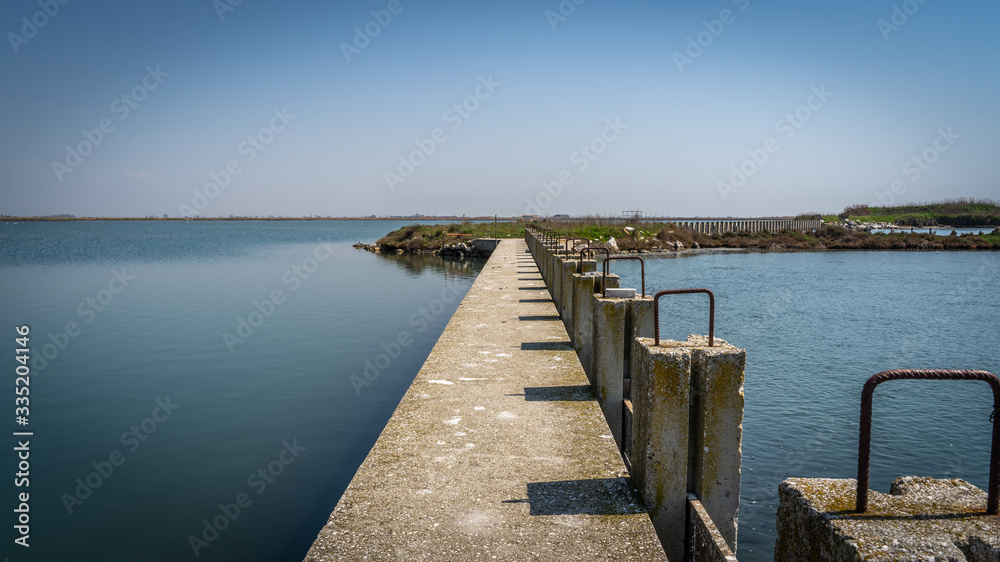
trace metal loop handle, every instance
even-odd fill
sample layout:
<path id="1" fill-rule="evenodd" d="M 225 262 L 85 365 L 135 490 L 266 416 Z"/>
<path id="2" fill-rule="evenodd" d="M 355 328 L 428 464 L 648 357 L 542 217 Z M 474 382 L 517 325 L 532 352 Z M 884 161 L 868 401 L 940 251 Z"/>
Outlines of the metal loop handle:
<path id="1" fill-rule="evenodd" d="M 868 496 L 873 393 L 878 384 L 891 380 L 970 380 L 987 382 L 992 388 L 994 399 L 994 412 L 1000 404 L 1000 378 L 988 371 L 962 370 L 914 370 L 898 369 L 879 372 L 869 378 L 862 389 L 856 506 L 856 513 L 866 513 L 868 505 Z M 1000 421 L 991 415 L 991 421 L 993 426 L 990 461 L 987 506 L 986 515 L 996 515 L 1000 509 L 1000 447 Z"/>
<path id="2" fill-rule="evenodd" d="M 590 240 L 584 237 L 568 237 L 565 241 L 565 250 L 567 254 L 570 252 L 569 244 L 572 240 L 573 242 L 582 240 L 587 244 L 589 244 Z"/>
<path id="3" fill-rule="evenodd" d="M 604 251 L 608 258 L 610 257 L 610 252 L 607 248 L 599 246 L 586 246 L 580 250 L 580 262 L 578 266 L 578 270 L 581 275 L 583 272 L 583 268 L 584 252 L 591 251 Z"/>
<path id="4" fill-rule="evenodd" d="M 645 297 L 645 275 L 644 262 L 643 258 L 636 256 L 608 256 L 603 263 L 602 292 L 602 297 L 606 297 L 607 281 L 607 276 L 609 273 L 609 262 L 613 260 L 637 260 L 640 262 L 641 266 L 642 290 L 640 298 Z"/>
<path id="5" fill-rule="evenodd" d="M 683 294 L 704 293 L 709 296 L 710 306 L 709 331 L 709 347 L 714 347 L 714 326 L 715 300 L 713 292 L 708 289 L 701 288 L 695 289 L 680 289 L 659 291 L 654 297 L 654 323 L 655 345 L 659 346 L 660 342 L 659 333 L 659 316 L 658 301 L 660 297 L 666 295 Z"/>

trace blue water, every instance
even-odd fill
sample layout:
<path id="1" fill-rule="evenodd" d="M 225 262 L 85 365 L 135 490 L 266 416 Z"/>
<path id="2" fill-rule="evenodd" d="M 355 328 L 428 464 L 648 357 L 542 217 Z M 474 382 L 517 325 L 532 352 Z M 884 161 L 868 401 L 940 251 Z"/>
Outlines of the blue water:
<path id="1" fill-rule="evenodd" d="M 917 233 L 932 233 L 938 236 L 950 236 L 953 231 L 958 235 L 970 234 L 974 235 L 983 234 L 990 234 L 995 229 L 991 227 L 973 228 L 924 227 L 925 228 L 913 228 L 912 232 Z M 912 231 L 908 228 L 903 229 L 897 228 L 895 229 L 874 229 L 870 232 L 877 233 L 888 233 L 892 232 L 899 233 L 908 233 Z"/>
<path id="2" fill-rule="evenodd" d="M 708 287 L 717 298 L 716 336 L 747 350 L 741 503 L 737 557 L 743 562 L 772 560 L 778 483 L 788 477 L 856 478 L 860 393 L 866 379 L 879 371 L 895 368 L 983 369 L 1000 374 L 1000 354 L 995 341 L 1000 325 L 1000 254 L 993 252 L 828 252 L 820 253 L 713 253 L 676 259 L 647 258 L 647 292 L 669 288 Z M 989 385 L 975 382 L 897 381 L 880 385 L 875 394 L 870 487 L 886 493 L 893 477 L 905 475 L 963 478 L 985 489 L 988 477 L 992 400 Z M 661 298 L 661 337 L 683 340 L 691 333 L 707 334 L 708 318 L 707 296 L 693 295 Z M 615 262 L 611 270 L 623 276 L 622 286 L 639 287 L 639 264 Z"/>
<path id="3" fill-rule="evenodd" d="M 301 560 L 457 305 L 439 300 L 446 285 L 464 295 L 482 264 L 374 255 L 349 247 L 356 240 L 369 242 L 406 222 L 92 222 L 0 224 L 0 330 L 9 330 L 0 354 L 8 354 L 12 381 L 15 325 L 29 324 L 36 359 L 32 379 L 29 427 L 14 425 L 13 384 L 6 392 L 8 431 L 31 430 L 31 549 L 2 549 L 13 560 L 194 560 L 191 535 L 205 541 L 197 560 Z M 1000 370 L 995 341 L 1000 322 L 1000 254 L 963 252 L 704 253 L 700 256 L 648 259 L 647 288 L 709 287 L 718 295 L 716 335 L 747 350 L 739 557 L 743 562 L 771 560 L 778 482 L 789 476 L 855 477 L 860 387 L 872 373 L 900 366 Z M 885 492 L 893 476 L 909 474 L 964 478 L 985 487 L 991 405 L 988 387 L 980 383 L 896 382 L 880 386 L 875 399 L 872 486 Z M 676 339 L 707 330 L 707 307 L 701 295 L 664 301 L 663 336 Z M 223 338 L 258 309 L 270 311 L 231 352 Z M 100 485 L 68 512 L 64 502 L 89 475 Z M 16 459 L 8 448 L 5 509 L 14 504 Z M 363 377 L 367 361 L 387 366 L 357 394 L 350 376 Z M 623 286 L 638 286 L 638 265 L 616 261 L 611 270 L 624 275 Z M 205 540 L 204 520 L 226 527 Z M 177 408 L 166 418 L 156 403 L 168 399 Z M 405 332 L 414 342 L 397 350 L 391 343 Z M 120 465 L 98 481 L 115 451 Z M 271 309 L 264 301 L 277 289 L 284 298 Z M 8 525 L 7 546 L 17 536 Z"/>
<path id="4" fill-rule="evenodd" d="M 8 431 L 32 430 L 29 487 L 15 489 L 12 482 L 17 460 L 12 451 L 4 455 L 8 546 L 17 535 L 10 526 L 15 492 L 30 492 L 30 549 L 4 547 L 11 560 L 186 560 L 229 560 L 301 560 L 480 268 L 481 263 L 373 255 L 350 247 L 356 241 L 370 242 L 406 222 L 114 222 L 0 223 L 0 329 L 7 334 L 0 349 L 11 374 L 3 403 Z M 15 325 L 30 325 L 32 364 L 29 426 L 14 425 L 13 365 Z M 365 379 L 366 360 L 376 368 Z M 223 339 L 228 332 L 243 342 Z M 5 450 L 16 445 L 10 435 Z"/>

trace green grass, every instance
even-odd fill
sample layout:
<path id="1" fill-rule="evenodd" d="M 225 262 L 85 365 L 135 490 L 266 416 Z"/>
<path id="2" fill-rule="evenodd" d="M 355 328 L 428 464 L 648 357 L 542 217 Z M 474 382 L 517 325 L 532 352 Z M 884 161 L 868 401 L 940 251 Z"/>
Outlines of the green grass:
<path id="1" fill-rule="evenodd" d="M 533 222 L 531 225 L 555 229 L 562 236 L 587 238 L 594 244 L 604 244 L 613 236 L 620 250 L 627 251 L 672 249 L 674 243 L 681 243 L 685 247 L 767 249 L 805 250 L 816 249 L 967 249 L 1000 249 L 1000 229 L 981 236 L 964 235 L 960 236 L 938 237 L 925 233 L 872 234 L 850 230 L 835 224 L 828 224 L 817 231 L 808 233 L 790 230 L 749 234 L 730 232 L 719 235 L 706 235 L 673 224 L 653 223 L 641 223 L 630 226 L 631 231 L 626 231 L 623 223 L 611 224 L 607 221 L 581 222 Z M 460 242 L 468 242 L 476 238 L 493 238 L 493 224 L 464 222 L 444 225 L 410 225 L 389 233 L 377 242 L 384 250 L 429 251 Z M 523 238 L 525 228 L 530 223 L 520 222 L 497 223 L 497 236 L 501 238 Z M 458 233 L 467 236 L 449 236 Z"/>
<path id="2" fill-rule="evenodd" d="M 946 201 L 899 206 L 883 206 L 853 205 L 846 208 L 840 217 L 865 222 L 885 222 L 908 226 L 929 226 L 942 225 L 976 227 L 995 225 L 1000 225 L 1000 201 L 993 200 L 960 198 Z"/>
<path id="3" fill-rule="evenodd" d="M 384 236 L 376 242 L 388 250 L 403 249 L 412 250 L 440 248 L 444 245 L 455 244 L 459 242 L 468 242 L 477 238 L 491 238 L 495 236 L 499 238 L 524 238 L 526 222 L 497 222 L 494 231 L 494 223 L 474 223 L 467 221 L 462 223 L 454 223 L 443 225 L 428 225 L 414 224 L 403 227 Z"/>

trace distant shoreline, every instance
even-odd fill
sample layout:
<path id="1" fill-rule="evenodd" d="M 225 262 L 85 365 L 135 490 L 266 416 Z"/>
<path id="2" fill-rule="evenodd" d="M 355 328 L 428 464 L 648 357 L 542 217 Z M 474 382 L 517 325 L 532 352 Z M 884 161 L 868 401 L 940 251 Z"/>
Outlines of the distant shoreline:
<path id="1" fill-rule="evenodd" d="M 229 217 L 129 217 L 23 217 L 1 216 L 0 222 L 86 222 L 109 221 L 147 221 L 152 222 L 175 221 L 334 221 L 433 221 L 441 220 L 458 221 L 491 221 L 495 220 L 504 222 L 524 220 L 518 217 L 467 217 L 445 216 L 397 217 Z"/>

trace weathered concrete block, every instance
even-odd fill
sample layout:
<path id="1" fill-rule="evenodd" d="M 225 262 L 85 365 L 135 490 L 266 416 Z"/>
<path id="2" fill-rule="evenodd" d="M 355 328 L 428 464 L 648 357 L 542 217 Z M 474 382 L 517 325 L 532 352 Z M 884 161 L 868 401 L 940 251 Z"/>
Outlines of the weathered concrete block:
<path id="1" fill-rule="evenodd" d="M 737 559 L 731 550 L 702 504 L 694 494 L 688 494 L 687 556 L 684 560 L 688 562 L 737 562 Z"/>
<path id="2" fill-rule="evenodd" d="M 657 347 L 644 344 L 634 346 L 632 360 L 633 372 L 631 394 L 634 411 L 632 433 L 631 475 L 645 502 L 655 529 L 669 559 L 684 560 L 685 544 L 688 443 L 691 354 L 687 349 L 672 347 Z"/>
<path id="3" fill-rule="evenodd" d="M 578 261 L 574 259 L 565 259 L 562 263 L 562 268 L 560 288 L 561 295 L 558 309 L 566 327 L 571 334 L 573 308 L 572 304 L 573 282 L 573 276 L 577 267 Z"/>
<path id="4" fill-rule="evenodd" d="M 616 442 L 621 448 L 622 430 L 622 401 L 623 395 L 624 361 L 628 300 L 619 298 L 601 298 L 595 294 L 593 300 L 593 360 L 593 373 L 591 380 L 600 405 Z"/>
<path id="5" fill-rule="evenodd" d="M 583 369 L 591 383 L 593 385 L 592 368 L 592 303 L 594 291 L 594 276 L 573 274 L 573 328 L 571 334 L 572 343 L 577 353 Z"/>
<path id="6" fill-rule="evenodd" d="M 471 244 L 475 246 L 483 255 L 487 256 L 491 255 L 498 245 L 500 241 L 499 239 L 494 239 L 479 238 L 472 240 Z"/>
<path id="7" fill-rule="evenodd" d="M 691 336 L 686 344 L 699 346 L 692 349 L 692 401 L 691 423 L 692 439 L 689 463 L 689 490 L 695 493 L 734 552 L 737 550 L 737 525 L 741 478 L 741 459 L 742 425 L 744 409 L 744 387 L 745 351 L 716 338 L 714 347 L 707 347 L 707 339 L 701 336 Z"/>
<path id="8" fill-rule="evenodd" d="M 609 287 L 605 293 L 605 297 L 610 298 L 625 298 L 630 299 L 635 297 L 637 293 L 636 289 L 632 288 L 613 288 Z"/>
<path id="9" fill-rule="evenodd" d="M 595 276 L 595 293 L 602 293 L 605 282 L 608 288 L 619 288 L 620 282 L 620 277 L 616 274 L 610 274 L 606 276 L 599 274 Z"/>
<path id="10" fill-rule="evenodd" d="M 562 292 L 562 264 L 564 260 L 562 254 L 555 253 L 551 262 L 553 272 L 548 284 L 557 312 L 561 306 Z"/>
<path id="11" fill-rule="evenodd" d="M 561 268 L 560 262 L 563 256 L 558 249 L 554 249 L 550 255 L 548 263 L 549 274 L 546 282 L 554 302 L 556 302 L 559 297 L 557 285 Z"/>
<path id="12" fill-rule="evenodd" d="M 640 298 L 630 299 L 627 319 L 625 349 L 625 377 L 630 379 L 632 371 L 631 366 L 632 348 L 635 344 L 635 338 L 652 338 L 654 334 L 654 319 L 653 300 L 652 296 L 647 295 Z"/>
<path id="13" fill-rule="evenodd" d="M 854 513 L 857 481 L 853 479 L 819 479 L 791 478 L 780 483 L 775 562 L 818 560 L 833 562 L 863 560 L 872 561 L 929 560 L 992 562 L 1000 561 L 1000 518 L 985 515 L 987 493 L 963 480 L 916 477 L 899 477 L 893 481 L 889 495 L 869 490 L 869 507 L 865 514 Z"/>
<path id="14" fill-rule="evenodd" d="M 653 298 L 635 299 L 612 297 L 614 289 L 609 289 L 607 299 L 595 294 L 592 307 L 593 323 L 593 373 L 592 382 L 612 434 L 621 449 L 623 436 L 622 430 L 623 418 L 622 405 L 625 389 L 625 380 L 631 377 L 631 352 L 634 338 L 653 336 Z"/>
<path id="15" fill-rule="evenodd" d="M 663 340 L 657 347 L 651 338 L 635 338 L 631 355 L 631 398 L 634 409 L 631 450 L 632 473 L 647 502 L 654 524 L 670 558 L 683 555 L 683 537 L 678 540 L 675 525 L 683 525 L 685 492 L 695 492 L 730 548 L 735 552 L 739 503 L 745 352 L 719 339 L 709 348 L 705 336 L 690 336 L 686 342 Z"/>

